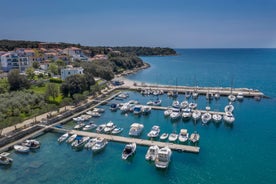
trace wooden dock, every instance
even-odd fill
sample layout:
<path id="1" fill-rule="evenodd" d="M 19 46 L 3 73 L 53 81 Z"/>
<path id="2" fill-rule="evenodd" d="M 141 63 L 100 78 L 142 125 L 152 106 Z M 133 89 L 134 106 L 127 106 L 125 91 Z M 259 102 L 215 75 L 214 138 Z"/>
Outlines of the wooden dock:
<path id="1" fill-rule="evenodd" d="M 118 142 L 123 143 L 131 143 L 135 142 L 138 145 L 145 146 L 149 146 L 156 145 L 160 147 L 163 147 L 168 146 L 170 149 L 178 151 L 195 153 L 199 153 L 200 149 L 200 147 L 196 146 L 185 145 L 181 144 L 177 144 L 169 142 L 164 142 L 148 140 L 130 137 L 125 137 L 107 134 L 103 134 L 90 132 L 74 130 L 69 130 L 58 128 L 53 127 L 51 128 L 59 132 L 68 132 L 71 134 L 76 134 L 81 136 L 94 137 L 92 138 L 99 137 L 104 138 L 110 141 Z"/>

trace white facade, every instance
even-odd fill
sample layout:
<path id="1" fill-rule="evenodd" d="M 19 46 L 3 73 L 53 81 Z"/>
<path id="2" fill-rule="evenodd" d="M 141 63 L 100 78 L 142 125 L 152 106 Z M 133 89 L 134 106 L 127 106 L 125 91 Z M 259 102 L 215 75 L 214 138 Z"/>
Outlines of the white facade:
<path id="1" fill-rule="evenodd" d="M 75 68 L 71 68 L 71 67 L 69 68 L 61 69 L 61 79 L 64 80 L 68 77 L 74 75 L 79 74 L 83 74 L 83 70 L 85 70 L 81 67 Z"/>
<path id="2" fill-rule="evenodd" d="M 68 55 L 72 57 L 73 59 L 77 59 L 83 61 L 88 61 L 88 57 L 84 55 L 84 54 L 81 49 L 74 47 L 69 47 L 71 48 L 67 48 L 63 50 L 63 53 Z"/>
<path id="3" fill-rule="evenodd" d="M 18 56 L 18 54 L 14 52 L 9 52 L 1 56 L 1 62 L 2 70 L 6 72 L 8 72 L 13 69 L 17 69 L 21 72 L 25 71 L 29 66 L 29 61 L 28 57 L 22 57 Z"/>

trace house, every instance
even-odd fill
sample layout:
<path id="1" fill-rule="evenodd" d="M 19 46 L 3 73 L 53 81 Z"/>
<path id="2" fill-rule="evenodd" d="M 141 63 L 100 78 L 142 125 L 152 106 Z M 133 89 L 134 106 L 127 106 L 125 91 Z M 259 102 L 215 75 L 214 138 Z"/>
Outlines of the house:
<path id="1" fill-rule="evenodd" d="M 30 66 L 29 59 L 28 57 L 21 55 L 23 56 L 19 56 L 16 52 L 9 52 L 7 53 L 2 55 L 1 58 L 1 66 L 3 71 L 8 72 L 13 69 L 17 69 L 21 72 L 23 72 Z"/>
<path id="2" fill-rule="evenodd" d="M 73 67 L 70 65 L 68 65 L 67 68 L 61 69 L 61 79 L 64 80 L 68 77 L 74 75 L 79 74 L 83 74 L 83 70 L 85 70 L 81 67 Z"/>
<path id="3" fill-rule="evenodd" d="M 67 48 L 63 50 L 63 53 L 66 54 L 71 57 L 75 60 L 88 61 L 88 57 L 84 54 L 80 48 L 74 47 L 69 47 L 71 48 Z"/>

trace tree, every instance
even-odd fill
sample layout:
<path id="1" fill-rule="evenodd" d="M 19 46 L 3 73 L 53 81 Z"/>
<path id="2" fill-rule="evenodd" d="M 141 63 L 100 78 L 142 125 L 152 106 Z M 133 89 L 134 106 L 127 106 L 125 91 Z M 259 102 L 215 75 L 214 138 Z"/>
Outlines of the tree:
<path id="1" fill-rule="evenodd" d="M 40 66 L 38 62 L 36 61 L 32 63 L 32 67 L 36 69 L 38 69 Z"/>
<path id="2" fill-rule="evenodd" d="M 58 97 L 59 93 L 59 89 L 57 84 L 51 83 L 49 83 L 48 85 L 47 83 L 45 95 L 47 97 L 45 98 L 52 97 L 55 102 L 56 97 Z"/>
<path id="3" fill-rule="evenodd" d="M 33 79 L 35 77 L 34 68 L 32 67 L 28 67 L 30 68 L 27 68 L 26 72 L 25 72 L 27 76 L 29 79 Z"/>
<path id="4" fill-rule="evenodd" d="M 22 89 L 27 88 L 31 87 L 30 86 L 30 82 L 27 79 L 25 75 L 20 75 L 19 70 L 15 69 L 13 70 L 11 70 L 8 74 L 8 81 L 10 86 L 10 90 L 13 91 Z"/>
<path id="5" fill-rule="evenodd" d="M 49 66 L 48 70 L 53 74 L 56 75 L 58 75 L 58 67 L 55 63 L 51 63 Z"/>
<path id="6" fill-rule="evenodd" d="M 88 87 L 86 79 L 84 75 L 74 75 L 67 77 L 64 82 L 63 82 L 61 87 L 61 91 L 64 97 L 67 97 L 68 95 L 69 94 L 72 99 L 73 97 L 73 95 L 77 93 L 81 93 L 86 90 L 87 90 L 89 86 Z"/>

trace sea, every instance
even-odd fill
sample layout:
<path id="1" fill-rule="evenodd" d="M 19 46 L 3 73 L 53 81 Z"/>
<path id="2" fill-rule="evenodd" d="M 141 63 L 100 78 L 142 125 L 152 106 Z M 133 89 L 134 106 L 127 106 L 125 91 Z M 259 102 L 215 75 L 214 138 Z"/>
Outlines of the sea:
<path id="1" fill-rule="evenodd" d="M 276 49 L 176 49 L 177 56 L 161 56 L 141 57 L 145 62 L 149 63 L 150 67 L 137 73 L 125 77 L 142 83 L 165 84 L 179 86 L 199 86 L 245 88 L 257 89 L 264 93 L 266 97 L 258 101 L 252 98 L 245 98 L 242 102 L 236 101 L 233 104 L 235 108 L 234 113 L 236 119 L 232 127 L 223 122 L 219 123 L 211 122 L 204 126 L 201 121 L 195 122 L 191 120 L 185 121 L 181 119 L 174 121 L 164 116 L 162 110 L 154 110 L 148 115 L 135 116 L 133 113 L 123 114 L 119 111 L 113 113 L 109 109 L 110 103 L 120 103 L 132 100 L 136 100 L 143 104 L 150 100 L 155 100 L 157 96 L 142 96 L 139 92 L 128 91 L 129 98 L 122 100 L 114 99 L 106 105 L 100 106 L 106 110 L 100 118 L 90 119 L 98 125 L 112 120 L 117 126 L 125 128 L 121 135 L 128 137 L 128 131 L 131 124 L 135 122 L 144 124 L 144 130 L 140 138 L 147 139 L 147 134 L 153 125 L 160 125 L 161 133 L 166 132 L 170 133 L 174 131 L 178 132 L 183 128 L 187 129 L 189 133 L 196 131 L 200 133 L 200 141 L 198 145 L 200 149 L 199 154 L 173 151 L 170 164 L 167 169 L 157 169 L 153 163 L 145 160 L 145 155 L 148 148 L 143 146 L 137 146 L 136 154 L 129 160 L 121 160 L 121 153 L 126 144 L 114 142 L 109 142 L 106 148 L 101 152 L 93 154 L 91 150 L 74 150 L 66 143 L 59 144 L 57 140 L 62 134 L 51 132 L 47 133 L 37 138 L 41 143 L 41 148 L 36 151 L 25 154 L 21 154 L 11 151 L 10 156 L 14 163 L 10 166 L 0 166 L 0 184 L 32 184 L 41 183 L 50 184 L 57 183 L 61 184 L 112 183 L 158 183 L 183 184 L 187 183 L 206 184 L 272 184 L 276 182 Z M 196 101 L 199 109 L 205 109 L 207 103 L 214 110 L 223 111 L 228 102 L 227 97 L 222 97 L 218 100 L 207 102 L 205 96 L 200 96 Z M 170 106 L 173 100 L 165 94 L 158 97 L 162 100 L 162 106 Z M 76 124 L 72 120 L 64 125 L 64 128 L 71 128 Z M 184 94 L 179 94 L 178 101 L 184 100 Z M 195 100 L 189 99 L 190 103 Z"/>

